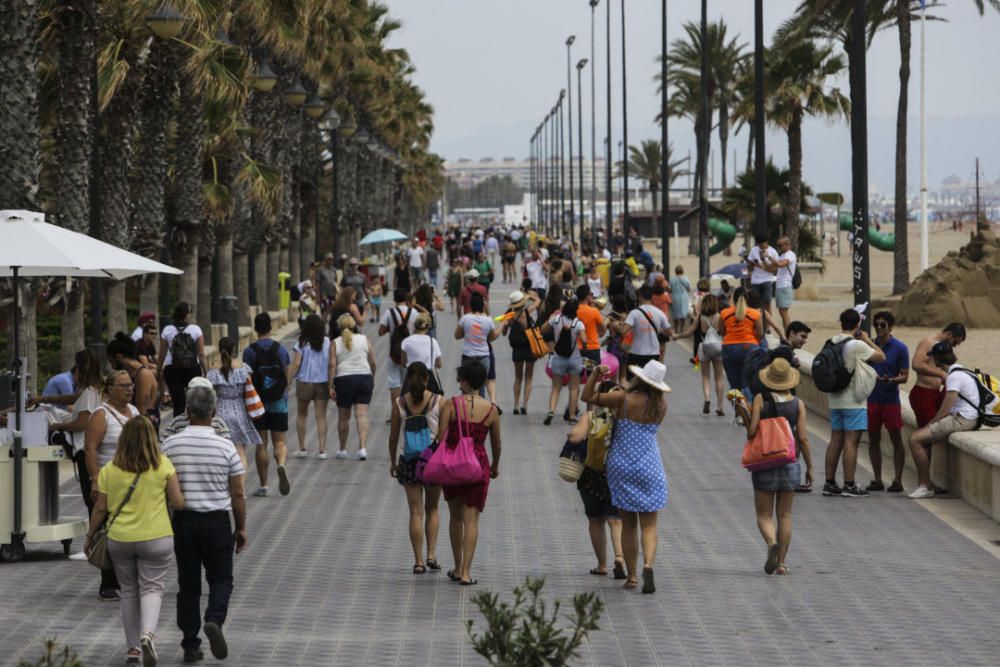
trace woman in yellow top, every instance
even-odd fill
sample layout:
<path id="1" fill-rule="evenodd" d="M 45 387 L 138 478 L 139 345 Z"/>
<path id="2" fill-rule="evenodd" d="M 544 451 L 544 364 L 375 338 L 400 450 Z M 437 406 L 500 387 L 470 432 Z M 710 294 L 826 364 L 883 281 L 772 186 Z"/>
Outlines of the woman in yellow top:
<path id="1" fill-rule="evenodd" d="M 733 305 L 721 310 L 719 332 L 723 337 L 722 354 L 722 362 L 730 389 L 743 389 L 743 369 L 745 360 L 751 350 L 759 345 L 764 336 L 763 322 L 760 310 L 748 307 L 746 289 L 741 287 L 734 290 Z"/>
<path id="2" fill-rule="evenodd" d="M 112 522 L 108 532 L 107 549 L 121 588 L 121 613 L 128 647 L 127 664 L 139 664 L 141 656 L 144 665 L 156 665 L 156 652 L 153 642 L 169 566 L 173 557 L 173 532 L 166 504 L 167 498 L 175 509 L 183 508 L 184 499 L 173 465 L 168 458 L 160 453 L 157 436 L 150 421 L 143 415 L 129 420 L 123 428 L 113 460 L 101 468 L 97 481 L 98 494 L 84 548 L 88 550 L 95 531 L 103 525 L 106 518 Z M 126 497 L 133 483 L 136 487 L 126 503 Z"/>

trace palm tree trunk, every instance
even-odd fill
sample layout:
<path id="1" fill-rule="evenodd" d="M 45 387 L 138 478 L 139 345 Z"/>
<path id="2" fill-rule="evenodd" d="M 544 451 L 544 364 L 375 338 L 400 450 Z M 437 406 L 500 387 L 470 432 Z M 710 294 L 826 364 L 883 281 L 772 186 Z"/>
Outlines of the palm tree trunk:
<path id="1" fill-rule="evenodd" d="M 787 132 L 789 159 L 789 193 L 786 208 L 784 235 L 788 236 L 792 247 L 797 249 L 799 232 L 799 214 L 801 210 L 802 160 L 802 130 L 803 112 L 801 107 L 797 105 Z"/>
<path id="2" fill-rule="evenodd" d="M 139 312 L 152 312 L 158 314 L 159 306 L 158 300 L 159 292 L 159 274 L 150 274 L 140 277 L 140 289 Z M 157 321 L 160 320 L 158 315 Z"/>
<path id="3" fill-rule="evenodd" d="M 724 191 L 727 187 L 727 153 L 729 134 L 729 112 L 728 105 L 724 102 L 720 104 L 719 113 L 719 123 L 718 130 L 721 154 L 721 186 Z"/>
<path id="4" fill-rule="evenodd" d="M 207 330 L 213 319 L 211 310 L 212 298 L 212 261 L 211 253 L 198 255 L 198 262 L 197 301 L 196 321 L 203 329 Z"/>
<path id="5" fill-rule="evenodd" d="M 251 260 L 254 262 L 255 284 L 255 289 L 257 297 L 257 301 L 256 305 L 260 307 L 264 310 L 268 310 L 267 306 L 268 302 L 268 288 L 269 282 L 267 278 L 268 265 L 267 260 L 268 253 L 266 244 L 261 244 L 255 251 Z"/>
<path id="6" fill-rule="evenodd" d="M 127 282 L 123 280 L 119 281 L 108 281 L 106 287 L 107 330 L 110 338 L 117 332 L 131 333 L 127 323 L 126 307 L 126 290 Z"/>
<path id="7" fill-rule="evenodd" d="M 909 288 L 908 241 L 907 219 L 908 215 L 907 196 L 907 134 L 908 88 L 910 72 L 911 31 L 910 2 L 896 1 L 901 61 L 899 71 L 900 90 L 899 94 L 896 127 L 894 231 L 895 235 L 893 285 L 893 294 L 901 294 Z"/>
<path id="8" fill-rule="evenodd" d="M 266 269 L 264 273 L 266 300 L 266 310 L 273 313 L 279 309 L 278 288 L 278 274 L 280 270 L 281 262 L 281 250 L 278 243 L 273 242 L 267 244 L 266 255 Z"/>
<path id="9" fill-rule="evenodd" d="M 238 322 L 239 326 L 248 326 L 252 323 L 249 314 L 250 303 L 249 294 L 249 255 L 245 253 L 238 253 L 234 251 L 232 255 L 232 277 L 234 285 L 234 292 L 237 300 Z"/>
<path id="10" fill-rule="evenodd" d="M 753 169 L 754 161 L 755 138 L 753 128 L 748 125 L 748 141 L 745 171 L 749 172 Z"/>
<path id="11" fill-rule="evenodd" d="M 178 232 L 180 268 L 185 271 L 180 281 L 179 300 L 190 304 L 193 312 L 198 312 L 198 285 L 199 231 L 203 225 L 202 198 L 204 141 L 204 119 L 201 96 L 190 77 L 183 77 L 181 81 L 180 100 L 177 122 L 178 130 L 176 137 L 174 206 L 176 213 L 174 222 Z"/>

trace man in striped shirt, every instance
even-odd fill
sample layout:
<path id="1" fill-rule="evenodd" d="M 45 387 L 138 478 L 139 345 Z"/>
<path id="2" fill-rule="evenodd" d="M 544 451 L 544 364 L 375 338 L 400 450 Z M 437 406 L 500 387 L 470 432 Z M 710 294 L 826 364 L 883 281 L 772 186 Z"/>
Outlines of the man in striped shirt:
<path id="1" fill-rule="evenodd" d="M 161 449 L 174 465 L 185 497 L 185 508 L 173 513 L 174 547 L 178 570 L 177 623 L 183 634 L 184 662 L 197 662 L 203 659 L 199 634 L 201 627 L 200 607 L 202 567 L 209 586 L 208 604 L 204 616 L 204 628 L 213 656 L 223 660 L 229 653 L 222 629 L 233 587 L 233 552 L 240 553 L 246 546 L 244 483 L 245 469 L 233 443 L 215 433 L 211 425 L 217 403 L 213 388 L 196 385 L 188 389 L 186 411 L 190 426 L 165 440 Z M 230 521 L 230 511 L 235 519 L 235 531 Z"/>

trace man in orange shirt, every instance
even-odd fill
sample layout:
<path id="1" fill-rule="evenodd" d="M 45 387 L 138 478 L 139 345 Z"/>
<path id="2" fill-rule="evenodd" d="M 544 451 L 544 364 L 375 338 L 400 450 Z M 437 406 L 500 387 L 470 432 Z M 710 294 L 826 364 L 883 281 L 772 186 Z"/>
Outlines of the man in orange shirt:
<path id="1" fill-rule="evenodd" d="M 594 300 L 588 285 L 584 284 L 577 287 L 576 296 L 579 303 L 577 318 L 585 325 L 585 339 L 580 339 L 581 354 L 585 359 L 590 359 L 596 363 L 600 364 L 600 340 L 605 331 L 605 324 L 600 310 L 594 306 Z"/>

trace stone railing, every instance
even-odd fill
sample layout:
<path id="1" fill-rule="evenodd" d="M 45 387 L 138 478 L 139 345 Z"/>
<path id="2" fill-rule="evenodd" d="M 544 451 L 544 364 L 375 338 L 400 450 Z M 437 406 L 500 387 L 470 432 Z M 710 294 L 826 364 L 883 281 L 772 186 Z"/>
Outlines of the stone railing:
<path id="1" fill-rule="evenodd" d="M 982 429 L 977 431 L 952 434 L 947 443 L 934 443 L 932 452 L 931 479 L 994 520 L 1000 523 L 1000 429 Z M 801 365 L 801 379 L 797 393 L 812 413 L 824 420 L 829 419 L 828 395 L 815 387 L 811 375 L 812 354 L 799 349 L 795 354 Z M 908 400 L 908 392 L 900 390 L 904 427 L 902 437 L 907 448 L 906 467 L 915 470 L 908 448 L 909 437 L 916 428 L 916 421 Z M 892 446 L 888 437 L 882 437 L 881 442 L 884 458 L 883 469 L 891 470 Z M 862 438 L 860 450 L 867 451 L 867 432 Z M 821 466 L 823 461 L 818 461 L 816 466 Z"/>

